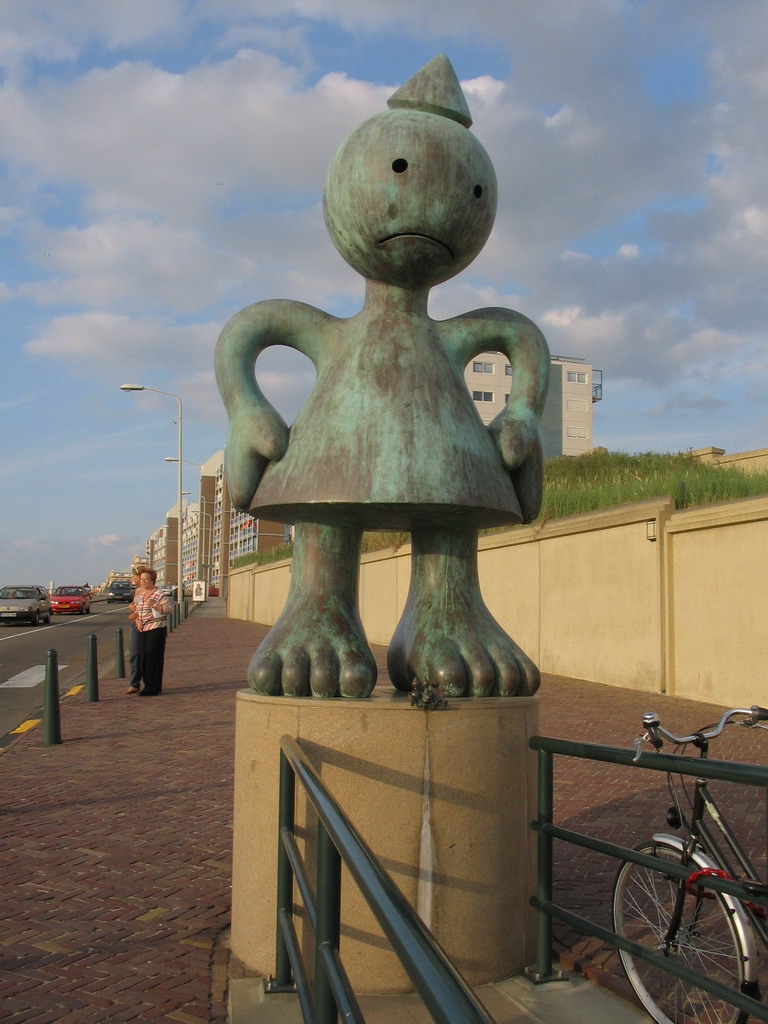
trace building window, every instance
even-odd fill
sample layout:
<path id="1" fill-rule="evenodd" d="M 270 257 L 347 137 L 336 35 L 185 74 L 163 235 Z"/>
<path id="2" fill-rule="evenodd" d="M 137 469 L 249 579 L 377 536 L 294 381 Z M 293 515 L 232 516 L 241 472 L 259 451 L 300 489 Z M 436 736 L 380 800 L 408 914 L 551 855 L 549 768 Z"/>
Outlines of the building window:
<path id="1" fill-rule="evenodd" d="M 568 371 L 567 374 L 567 378 L 568 382 L 584 384 L 588 383 L 587 382 L 587 376 L 586 372 Z"/>
<path id="2" fill-rule="evenodd" d="M 474 372 L 478 373 L 493 374 L 494 370 L 493 364 L 489 362 L 473 361 L 472 368 Z"/>
<path id="3" fill-rule="evenodd" d="M 510 397 L 509 393 L 505 393 L 504 398 L 504 405 L 506 406 L 508 403 Z"/>
<path id="4" fill-rule="evenodd" d="M 507 364 L 506 366 L 505 364 L 505 375 L 508 376 L 512 376 L 513 374 L 513 370 L 511 365 Z"/>
<path id="5" fill-rule="evenodd" d="M 472 393 L 473 400 L 477 402 L 492 403 L 493 401 L 493 393 L 474 390 Z"/>
<path id="6" fill-rule="evenodd" d="M 586 427 L 576 426 L 567 426 L 567 437 L 585 439 L 588 437 L 588 432 Z"/>

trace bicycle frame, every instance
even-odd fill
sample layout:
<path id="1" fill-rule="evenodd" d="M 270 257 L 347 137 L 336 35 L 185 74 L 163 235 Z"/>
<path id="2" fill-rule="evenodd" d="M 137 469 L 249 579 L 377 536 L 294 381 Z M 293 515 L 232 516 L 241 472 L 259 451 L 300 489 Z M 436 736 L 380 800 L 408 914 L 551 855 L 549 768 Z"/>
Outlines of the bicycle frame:
<path id="1" fill-rule="evenodd" d="M 680 852 L 680 865 L 706 870 L 717 870 L 717 863 L 708 855 L 703 853 L 700 845 L 690 840 L 686 842 L 676 835 L 658 833 L 653 835 L 653 843 L 667 846 Z M 757 960 L 754 939 L 746 913 L 746 907 L 734 896 L 722 893 L 721 898 L 731 914 L 734 928 L 738 934 L 748 963 L 756 966 Z M 686 879 L 678 879 L 676 897 L 668 928 L 659 950 L 666 955 L 676 947 L 687 898 L 692 898 Z M 760 998 L 757 974 L 755 969 L 754 977 L 742 984 L 742 991 L 754 998 Z M 711 895 L 702 891 L 691 922 L 695 924 L 702 900 Z"/>
<path id="2" fill-rule="evenodd" d="M 698 848 L 707 854 L 720 869 L 743 884 L 752 883 L 764 892 L 766 888 L 748 855 L 744 850 L 728 821 L 710 791 L 708 780 L 696 777 L 688 840 L 684 845 L 682 864 L 688 863 L 692 852 Z M 749 919 L 755 934 L 768 950 L 768 929 L 762 908 L 758 908 L 747 901 L 739 901 Z M 714 831 L 719 832 L 719 841 Z M 715 827 L 706 820 L 705 815 Z"/>

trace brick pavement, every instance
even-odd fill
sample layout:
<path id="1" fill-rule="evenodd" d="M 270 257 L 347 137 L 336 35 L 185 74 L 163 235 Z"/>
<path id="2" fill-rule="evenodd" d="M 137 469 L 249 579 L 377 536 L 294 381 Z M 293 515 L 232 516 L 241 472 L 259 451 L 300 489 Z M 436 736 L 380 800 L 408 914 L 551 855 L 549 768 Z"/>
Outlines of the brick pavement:
<path id="1" fill-rule="evenodd" d="M 196 613 L 169 636 L 163 696 L 150 700 L 124 696 L 125 679 L 101 678 L 98 704 L 68 697 L 61 705 L 62 745 L 42 747 L 39 727 L 21 736 L 0 756 L 0 848 L 3 866 L 3 911 L 0 929 L 0 993 L 4 1021 L 67 1024 L 113 1021 L 171 1021 L 189 1024 L 225 1022 L 226 951 L 224 946 L 229 916 L 234 694 L 243 684 L 244 652 L 255 648 L 266 630 L 257 626 Z"/>
<path id="2" fill-rule="evenodd" d="M 121 1021 L 225 1024 L 227 979 L 244 973 L 228 954 L 234 702 L 249 658 L 267 627 L 220 618 L 213 602 L 169 636 L 163 696 L 152 701 L 122 696 L 126 681 L 102 677 L 98 704 L 68 697 L 61 705 L 62 745 L 44 748 L 39 727 L 20 736 L 0 754 L 0 852 L 3 868 L 3 912 L 0 927 L 0 997 L 8 1024 L 82 1024 Z M 658 776 L 618 766 L 597 766 L 556 758 L 556 822 L 632 845 L 662 826 L 667 800 Z M 643 711 L 659 709 L 666 724 L 680 732 L 715 718 L 719 708 L 547 675 L 541 693 L 541 733 L 623 746 L 630 745 Z M 591 853 L 556 850 L 555 899 L 606 924 L 613 868 Z M 556 924 L 556 944 L 565 964 L 628 996 L 614 955 L 592 940 Z M 716 753 L 744 761 L 764 761 L 762 735 L 732 729 Z M 764 838 L 757 806 L 740 797 L 736 814 L 760 844 Z M 384 648 L 375 649 L 381 677 L 386 678 Z"/>

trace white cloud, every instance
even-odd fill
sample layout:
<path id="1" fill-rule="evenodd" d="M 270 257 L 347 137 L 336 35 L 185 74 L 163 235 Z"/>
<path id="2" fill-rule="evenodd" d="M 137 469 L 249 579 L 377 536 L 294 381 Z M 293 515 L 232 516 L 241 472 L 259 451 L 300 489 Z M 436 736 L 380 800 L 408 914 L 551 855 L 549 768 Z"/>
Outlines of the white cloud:
<path id="1" fill-rule="evenodd" d="M 159 368 L 165 376 L 168 366 L 173 367 L 186 379 L 210 370 L 220 326 L 212 323 L 178 324 L 155 317 L 117 315 L 93 311 L 89 313 L 55 317 L 48 324 L 46 330 L 28 343 L 26 349 L 29 355 L 39 358 L 49 358 L 68 364 L 79 375 L 116 387 L 128 378 L 143 377 L 149 372 L 156 378 Z M 213 399 L 218 397 L 209 390 L 206 404 L 195 411 L 203 418 Z M 217 416 L 220 411 L 220 403 L 217 399 L 213 407 Z"/>
<path id="2" fill-rule="evenodd" d="M 151 37 L 177 24 L 183 13 L 181 0 L 135 0 L 128 6 L 120 0 L 79 0 L 75 3 L 63 4 L 55 0 L 37 0 L 33 3 L 17 3 L 12 0 L 2 0 L 0 7 L 2 30 L 0 34 L 0 55 L 5 66 L 15 68 L 30 58 L 51 61 L 75 60 L 83 46 L 97 39 L 110 47 L 123 47 Z"/>
<path id="3" fill-rule="evenodd" d="M 107 548 L 112 547 L 121 541 L 122 538 L 116 534 L 106 534 L 93 540 L 94 546 Z"/>
<path id="4" fill-rule="evenodd" d="M 83 191 L 84 207 L 100 215 L 131 210 L 185 224 L 205 214 L 227 214 L 227 205 L 244 202 L 265 205 L 278 194 L 317 196 L 329 159 L 341 137 L 362 118 L 382 107 L 387 92 L 332 72 L 307 89 L 295 69 L 270 56 L 251 49 L 218 64 L 205 64 L 180 75 L 145 63 L 123 62 L 114 67 L 93 69 L 69 85 L 60 82 L 40 83 L 34 91 L 7 86 L 0 90 L 0 154 L 41 187 L 61 178 Z"/>
<path id="5" fill-rule="evenodd" d="M 19 292 L 43 305 L 60 304 L 94 306 L 102 308 L 129 308 L 137 313 L 149 310 L 172 309 L 179 316 L 206 308 L 229 288 L 247 278 L 250 264 L 238 255 L 216 252 L 193 228 L 183 229 L 146 219 L 115 216 L 104 220 L 96 220 L 84 227 L 69 227 L 61 231 L 38 228 L 34 232 L 50 269 L 48 277 L 19 287 Z"/>

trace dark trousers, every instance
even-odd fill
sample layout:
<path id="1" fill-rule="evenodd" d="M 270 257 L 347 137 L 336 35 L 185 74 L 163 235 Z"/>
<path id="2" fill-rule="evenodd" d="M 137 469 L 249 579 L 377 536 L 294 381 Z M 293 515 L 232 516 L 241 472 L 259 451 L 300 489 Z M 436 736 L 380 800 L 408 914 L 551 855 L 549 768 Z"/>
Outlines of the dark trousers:
<path id="1" fill-rule="evenodd" d="M 132 623 L 130 627 L 129 642 L 130 687 L 139 690 L 142 678 L 139 668 L 139 639 L 140 633 Z"/>
<path id="2" fill-rule="evenodd" d="M 139 632 L 138 665 L 144 684 L 143 693 L 158 694 L 162 691 L 165 646 L 168 629 L 164 626 L 144 632 Z"/>

